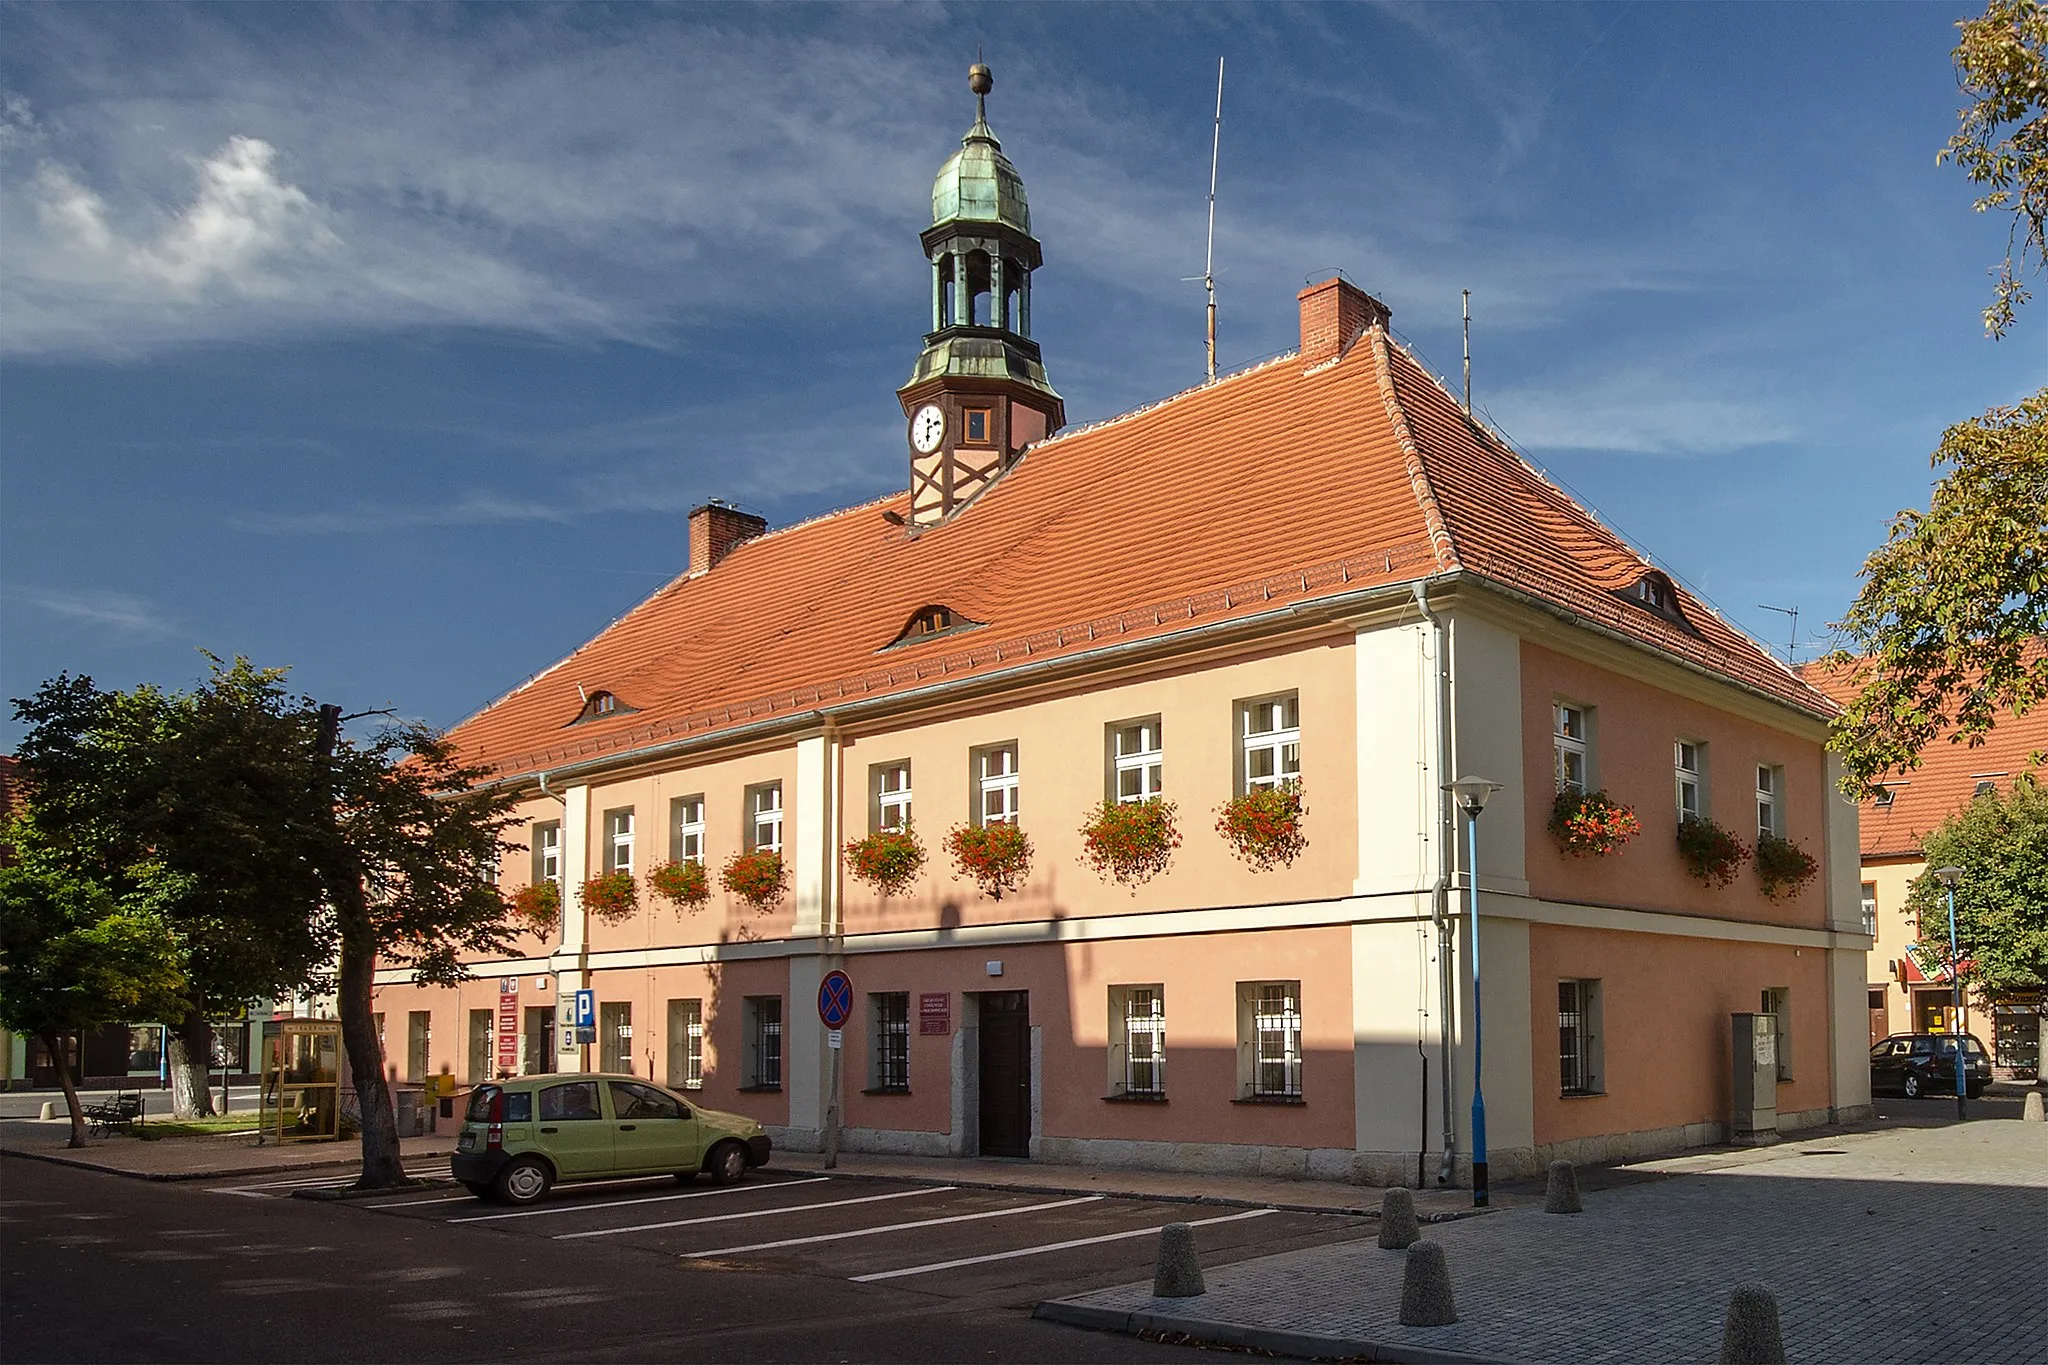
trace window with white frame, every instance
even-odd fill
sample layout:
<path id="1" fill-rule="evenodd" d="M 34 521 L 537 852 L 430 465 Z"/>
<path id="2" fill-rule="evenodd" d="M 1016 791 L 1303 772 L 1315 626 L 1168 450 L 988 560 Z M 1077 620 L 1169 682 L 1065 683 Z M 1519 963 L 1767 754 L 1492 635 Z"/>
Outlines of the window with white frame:
<path id="1" fill-rule="evenodd" d="M 1300 1100 L 1303 1094 L 1302 1015 L 1300 983 L 1296 981 L 1239 982 L 1240 1097 L 1252 1100 Z"/>
<path id="2" fill-rule="evenodd" d="M 1557 701 L 1553 707 L 1554 732 L 1555 779 L 1558 789 L 1585 794 L 1591 786 L 1590 755 L 1590 708 Z"/>
<path id="3" fill-rule="evenodd" d="M 1861 882 L 1861 904 L 1863 932 L 1874 937 L 1877 931 L 1877 915 L 1878 903 L 1876 882 Z"/>
<path id="4" fill-rule="evenodd" d="M 1756 795 L 1757 805 L 1757 826 L 1759 838 L 1774 836 L 1782 837 L 1784 832 L 1781 803 L 1783 794 L 1783 768 L 1760 764 L 1757 769 Z"/>
<path id="5" fill-rule="evenodd" d="M 908 997 L 907 992 L 885 992 L 869 994 L 870 1054 L 869 1090 L 906 1093 L 910 1090 L 908 1071 L 909 1050 Z"/>
<path id="6" fill-rule="evenodd" d="M 745 1089 L 780 1089 L 782 1082 L 782 999 L 778 996 L 750 996 L 743 999 L 743 1025 L 745 1032 Z"/>
<path id="7" fill-rule="evenodd" d="M 1241 741 L 1241 789 L 1246 792 L 1280 786 L 1300 778 L 1300 739 L 1298 694 L 1291 693 L 1238 704 Z"/>
<path id="8" fill-rule="evenodd" d="M 1772 1015 L 1775 1025 L 1776 1068 L 1778 1081 L 1784 1082 L 1793 1080 L 1791 1032 L 1790 989 L 1786 987 L 1765 988 L 1761 993 L 1760 1013 Z"/>
<path id="9" fill-rule="evenodd" d="M 698 998 L 669 1000 L 668 1086 L 681 1089 L 701 1089 L 703 1085 L 703 1040 L 704 1036 L 702 1000 Z"/>
<path id="10" fill-rule="evenodd" d="M 775 782 L 749 787 L 746 791 L 747 822 L 745 832 L 747 851 L 764 850 L 781 851 L 783 835 L 782 783 Z"/>
<path id="11" fill-rule="evenodd" d="M 1161 796 L 1163 789 L 1163 748 L 1161 723 L 1158 716 L 1112 726 L 1113 794 L 1118 803 L 1138 802 Z"/>
<path id="12" fill-rule="evenodd" d="M 535 822 L 532 828 L 531 837 L 532 865 L 531 884 L 538 885 L 543 882 L 553 882 L 559 885 L 561 874 L 561 827 L 559 821 Z"/>
<path id="13" fill-rule="evenodd" d="M 871 766 L 870 775 L 873 803 L 871 810 L 872 828 L 876 831 L 905 829 L 910 825 L 912 816 L 911 764 L 906 759 Z"/>
<path id="14" fill-rule="evenodd" d="M 632 872 L 634 864 L 634 811 L 631 807 L 605 812 L 606 839 L 604 865 L 607 872 Z"/>
<path id="15" fill-rule="evenodd" d="M 1708 811 L 1706 799 L 1706 744 L 1682 739 L 1675 742 L 1676 809 L 1679 822 L 1706 817 Z"/>
<path id="16" fill-rule="evenodd" d="M 705 799 L 702 794 L 674 798 L 671 803 L 671 826 L 670 859 L 677 862 L 692 861 L 705 862 Z"/>
<path id="17" fill-rule="evenodd" d="M 1568 1096 L 1604 1093 L 1600 1051 L 1601 982 L 1597 979 L 1567 979 L 1558 981 L 1558 1048 L 1561 1094 Z"/>
<path id="18" fill-rule="evenodd" d="M 1165 1021 L 1162 985 L 1111 986 L 1109 990 L 1109 1082 L 1111 1096 L 1163 1098 L 1165 1093 Z"/>
<path id="19" fill-rule="evenodd" d="M 975 787 L 975 823 L 983 825 L 1016 822 L 1019 812 L 1019 769 L 1017 744 L 1013 742 L 974 750 L 972 762 Z"/>

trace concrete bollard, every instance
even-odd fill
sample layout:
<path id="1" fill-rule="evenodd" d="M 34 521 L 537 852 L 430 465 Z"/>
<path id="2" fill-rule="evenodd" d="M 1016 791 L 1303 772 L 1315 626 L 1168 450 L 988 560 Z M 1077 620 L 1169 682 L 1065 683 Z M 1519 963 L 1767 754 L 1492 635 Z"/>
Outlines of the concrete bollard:
<path id="1" fill-rule="evenodd" d="M 1378 1247 L 1385 1249 L 1405 1249 L 1420 1240 L 1420 1232 L 1411 1191 L 1403 1187 L 1386 1189 L 1383 1195 L 1378 1236 Z"/>
<path id="2" fill-rule="evenodd" d="M 41 1121 L 50 1121 L 56 1118 L 56 1106 L 54 1101 L 44 1101 L 41 1105 L 39 1117 Z"/>
<path id="3" fill-rule="evenodd" d="M 2022 1117 L 2025 1122 L 2044 1122 L 2044 1100 L 2042 1092 L 2037 1089 L 2030 1089 L 2025 1096 Z"/>
<path id="4" fill-rule="evenodd" d="M 1400 1324 L 1412 1326 L 1439 1326 L 1452 1324 L 1458 1321 L 1444 1253 L 1440 1244 L 1420 1239 L 1407 1249 L 1399 1312 Z"/>
<path id="5" fill-rule="evenodd" d="M 1156 1298 L 1183 1298 L 1199 1296 L 1205 1293 L 1205 1286 L 1197 1254 L 1193 1227 L 1186 1223 L 1173 1223 L 1161 1228 L 1157 1258 L 1153 1293 Z"/>
<path id="6" fill-rule="evenodd" d="M 1759 1284 L 1744 1284 L 1736 1287 L 1731 1294 L 1726 1311 L 1723 1339 L 1719 1359 L 1721 1365 L 1785 1365 L 1786 1357 L 1782 1338 L 1777 1300 L 1769 1288 Z"/>
<path id="7" fill-rule="evenodd" d="M 1555 1214 L 1577 1214 L 1583 1210 L 1574 1166 L 1569 1161 L 1559 1160 L 1549 1163 L 1544 1211 Z"/>

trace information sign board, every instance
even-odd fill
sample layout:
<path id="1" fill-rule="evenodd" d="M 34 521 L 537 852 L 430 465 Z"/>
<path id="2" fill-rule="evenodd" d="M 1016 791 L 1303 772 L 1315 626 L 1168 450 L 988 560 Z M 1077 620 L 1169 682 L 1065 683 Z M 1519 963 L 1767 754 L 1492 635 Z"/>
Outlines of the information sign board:
<path id="1" fill-rule="evenodd" d="M 501 1073 L 516 1074 L 519 1066 L 519 997 L 516 993 L 501 991 L 496 1020 L 496 1068 Z"/>
<path id="2" fill-rule="evenodd" d="M 951 995 L 943 993 L 922 993 L 919 998 L 919 1031 L 921 1035 L 948 1035 L 951 1031 Z"/>

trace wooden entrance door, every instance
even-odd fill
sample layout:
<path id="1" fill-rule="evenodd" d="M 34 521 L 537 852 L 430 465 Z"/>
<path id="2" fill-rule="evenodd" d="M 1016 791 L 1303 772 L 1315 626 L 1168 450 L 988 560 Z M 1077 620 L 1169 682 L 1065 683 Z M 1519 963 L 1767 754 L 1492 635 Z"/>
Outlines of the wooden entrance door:
<path id="1" fill-rule="evenodd" d="M 979 1053 L 979 1125 L 981 1154 L 990 1156 L 1029 1157 L 1031 1072 L 1028 991 L 981 993 L 980 1000 Z"/>

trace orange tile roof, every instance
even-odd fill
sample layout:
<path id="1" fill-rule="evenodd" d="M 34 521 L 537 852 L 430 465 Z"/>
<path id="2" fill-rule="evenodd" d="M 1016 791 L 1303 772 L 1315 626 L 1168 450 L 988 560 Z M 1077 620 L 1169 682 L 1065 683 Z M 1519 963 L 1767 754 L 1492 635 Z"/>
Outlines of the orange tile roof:
<path id="1" fill-rule="evenodd" d="M 1335 362 L 1308 370 L 1291 354 L 1106 422 L 1069 430 L 1032 447 L 990 490 L 951 520 L 913 538 L 883 515 L 909 512 L 903 492 L 747 541 L 707 573 L 678 577 L 573 653 L 456 727 L 452 735 L 466 754 L 511 775 L 594 761 L 823 706 L 1081 653 L 1107 640 L 1136 641 L 1354 591 L 1464 570 L 1819 716 L 1833 705 L 1688 593 L 1678 594 L 1690 632 L 1614 595 L 1650 567 L 1605 526 L 1464 414 L 1440 383 L 1378 326 Z M 915 610 L 942 603 L 980 626 L 885 651 Z M 583 704 L 577 688 L 610 690 L 635 711 L 570 726 Z"/>
<path id="2" fill-rule="evenodd" d="M 1886 778 L 1882 785 L 1892 794 L 1888 806 L 1870 798 L 1859 807 L 1862 858 L 1918 858 L 1926 836 L 1973 799 L 1978 781 L 1993 779 L 2001 790 L 2009 790 L 2013 776 L 2028 770 L 2030 754 L 2048 749 L 2048 707 L 2037 707 L 2020 717 L 2003 711 L 1983 744 L 1974 747 L 1952 735 L 1938 738 L 1919 752 L 1920 767 Z M 1818 661 L 1801 667 L 1802 676 L 1844 705 L 1858 693 L 1857 662 L 1836 667 Z M 2048 642 L 2037 642 L 2026 656 L 2029 660 L 2038 658 Z"/>

